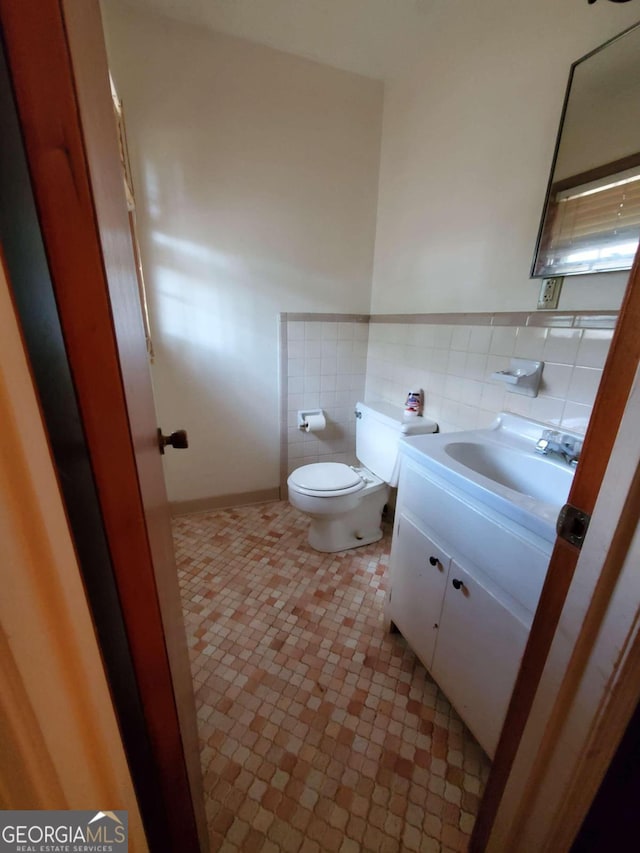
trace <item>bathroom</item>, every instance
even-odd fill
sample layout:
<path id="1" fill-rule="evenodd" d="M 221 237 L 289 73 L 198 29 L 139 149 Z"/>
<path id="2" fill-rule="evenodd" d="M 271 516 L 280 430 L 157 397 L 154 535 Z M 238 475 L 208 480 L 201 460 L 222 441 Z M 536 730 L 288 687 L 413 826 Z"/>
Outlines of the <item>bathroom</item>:
<path id="1" fill-rule="evenodd" d="M 286 480 L 293 469 L 315 461 L 354 462 L 355 403 L 362 398 L 401 406 L 410 387 L 425 389 L 425 412 L 444 432 L 487 427 L 502 409 L 582 432 L 587 424 L 628 277 L 624 272 L 566 278 L 559 305 L 563 318 L 536 312 L 539 284 L 529 273 L 570 63 L 635 22 L 634 4 L 518 3 L 492 0 L 461 12 L 444 3 L 378 4 L 360 41 L 358 20 L 331 21 L 309 15 L 308 31 L 286 26 L 288 19 L 258 17 L 252 26 L 223 3 L 211 4 L 208 22 L 160 3 L 108 0 L 102 7 L 112 75 L 124 105 L 154 348 L 153 381 L 159 421 L 166 429 L 188 429 L 189 452 L 168 452 L 163 459 L 169 498 L 178 520 L 223 507 L 248 508 L 253 525 L 271 524 L 267 501 L 286 501 Z M 489 375 L 506 368 L 511 356 L 545 361 L 544 383 L 537 398 L 511 395 Z M 329 425 L 322 433 L 305 434 L 298 429 L 297 411 L 323 408 Z M 273 538 L 287 538 L 287 529 L 274 527 Z M 462 847 L 468 831 L 449 840 Z"/>
<path id="2" fill-rule="evenodd" d="M 411 45 L 395 47 L 396 77 L 383 82 L 158 15 L 149 4 L 104 3 L 103 15 L 112 73 L 124 105 L 155 349 L 153 379 L 160 424 L 189 428 L 190 453 L 165 455 L 169 499 L 181 510 L 278 497 L 284 478 L 280 465 L 302 458 L 346 458 L 352 452 L 353 404 L 365 392 L 401 406 L 411 385 L 425 386 L 428 413 L 446 430 L 486 424 L 504 403 L 503 389 L 485 379 L 508 354 L 516 354 L 557 364 L 537 400 L 509 399 L 538 420 L 587 418 L 596 387 L 610 331 L 523 328 L 530 313 L 535 323 L 539 283 L 529 273 L 570 63 L 633 22 L 634 8 L 604 3 L 561 13 L 553 4 L 512 7 L 495 1 L 460 18 L 436 4 L 421 22 L 418 58 L 409 63 Z M 626 273 L 566 278 L 559 307 L 563 311 L 617 311 L 626 285 Z M 333 425 L 321 439 L 301 436 L 295 425 L 296 409 L 324 407 Z M 420 367 L 426 348 L 435 351 L 435 385 Z M 487 315 L 500 313 L 505 332 L 489 335 Z M 431 69 L 447 69 L 434 86 Z M 301 322 L 312 323 L 304 347 Z M 289 460 L 281 460 L 281 441 L 287 444 Z M 539 60 L 543 35 L 545 60 Z"/>

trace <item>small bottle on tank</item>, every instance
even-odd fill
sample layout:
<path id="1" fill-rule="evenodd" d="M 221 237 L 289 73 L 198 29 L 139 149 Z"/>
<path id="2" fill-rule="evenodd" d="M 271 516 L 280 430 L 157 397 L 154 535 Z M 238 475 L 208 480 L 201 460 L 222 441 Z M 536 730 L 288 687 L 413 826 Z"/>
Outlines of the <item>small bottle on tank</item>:
<path id="1" fill-rule="evenodd" d="M 405 414 L 405 418 L 417 417 L 422 415 L 423 407 L 423 393 L 422 389 L 415 391 L 408 391 L 404 409 Z"/>

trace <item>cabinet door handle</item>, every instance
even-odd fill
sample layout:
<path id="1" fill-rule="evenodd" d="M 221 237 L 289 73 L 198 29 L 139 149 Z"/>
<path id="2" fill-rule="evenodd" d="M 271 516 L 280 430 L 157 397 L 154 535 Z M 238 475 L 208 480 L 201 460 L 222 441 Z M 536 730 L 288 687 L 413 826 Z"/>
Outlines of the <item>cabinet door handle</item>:
<path id="1" fill-rule="evenodd" d="M 462 581 L 458 579 L 453 579 L 452 582 L 453 587 L 457 590 L 460 590 L 464 585 L 463 581 Z"/>
<path id="2" fill-rule="evenodd" d="M 434 556 L 430 556 L 429 559 L 429 563 L 433 566 L 437 566 L 441 563 L 440 562 L 438 558 Z"/>

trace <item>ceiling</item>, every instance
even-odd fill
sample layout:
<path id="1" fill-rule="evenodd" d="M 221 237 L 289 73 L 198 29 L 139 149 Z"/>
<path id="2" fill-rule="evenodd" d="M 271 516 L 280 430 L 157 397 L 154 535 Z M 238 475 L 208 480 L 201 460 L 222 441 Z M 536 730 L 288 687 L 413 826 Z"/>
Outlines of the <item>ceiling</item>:
<path id="1" fill-rule="evenodd" d="M 419 48 L 427 27 L 430 11 L 447 0 L 126 0 L 130 5 L 150 9 L 174 19 L 246 39 L 373 78 L 387 79 L 393 76 Z"/>

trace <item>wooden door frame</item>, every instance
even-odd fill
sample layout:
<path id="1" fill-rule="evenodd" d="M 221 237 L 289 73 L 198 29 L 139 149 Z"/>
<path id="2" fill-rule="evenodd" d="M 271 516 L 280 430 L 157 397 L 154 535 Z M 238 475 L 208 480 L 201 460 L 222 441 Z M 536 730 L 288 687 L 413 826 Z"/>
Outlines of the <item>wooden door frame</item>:
<path id="1" fill-rule="evenodd" d="M 110 179 L 108 187 L 93 185 L 67 27 L 88 22 L 100 35 L 101 53 L 92 57 L 105 86 L 95 93 L 111 109 L 100 13 L 97 0 L 83 0 L 65 9 L 60 0 L 0 0 L 0 21 L 47 258 L 97 489 L 138 687 L 162 791 L 162 802 L 156 802 L 156 814 L 165 814 L 168 826 L 167 850 L 195 851 L 207 849 L 202 793 L 198 788 L 199 766 L 195 767 L 177 705 L 190 699 L 180 692 L 189 676 L 187 657 L 179 664 L 182 687 L 176 685 L 166 640 L 161 603 L 136 460 L 141 455 L 158 453 L 155 430 L 144 436 L 133 436 L 129 418 L 123 343 L 135 349 L 137 336 L 146 353 L 139 310 L 130 312 L 128 338 L 116 326 L 109 288 L 130 289 L 137 296 L 137 283 L 122 183 Z M 112 220 L 108 242 L 101 238 L 97 198 L 106 191 L 121 195 L 121 221 Z M 104 152 L 108 165 L 119 164 L 114 124 Z M 138 792 L 149 781 L 133 775 Z M 153 813 L 142 814 L 147 828 L 153 820 Z M 85 17 L 65 18 L 81 8 Z M 118 714 L 127 714 L 126 707 L 118 707 Z"/>

